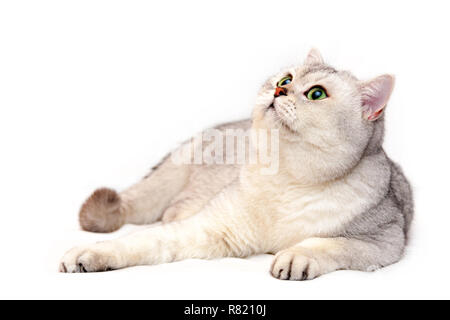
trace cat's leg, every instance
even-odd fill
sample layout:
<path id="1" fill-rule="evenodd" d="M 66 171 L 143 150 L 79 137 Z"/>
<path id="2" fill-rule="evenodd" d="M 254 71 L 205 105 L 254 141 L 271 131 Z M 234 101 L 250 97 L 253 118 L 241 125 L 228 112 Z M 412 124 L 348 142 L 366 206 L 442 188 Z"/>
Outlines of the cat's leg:
<path id="1" fill-rule="evenodd" d="M 210 200 L 203 197 L 198 197 L 194 198 L 186 197 L 187 198 L 182 198 L 176 201 L 164 210 L 162 217 L 162 222 L 167 223 L 179 220 L 183 220 L 192 216 L 200 212 L 205 205 Z"/>
<path id="2" fill-rule="evenodd" d="M 75 248 L 69 251 L 63 258 L 60 267 L 60 272 L 92 272 L 118 269 L 133 266 L 166 263 L 190 258 L 207 259 L 231 256 L 242 257 L 254 254 L 257 246 L 256 242 L 248 225 L 209 217 L 202 212 L 197 215 L 185 220 L 175 222 L 168 224 L 151 226 L 147 229 L 118 239 Z"/>
<path id="3" fill-rule="evenodd" d="M 398 226 L 383 234 L 377 235 L 372 235 L 358 239 L 341 237 L 335 238 L 310 238 L 303 241 L 297 245 L 277 253 L 271 267 L 271 274 L 276 278 L 284 280 L 309 280 L 330 272 L 338 270 L 349 270 L 372 271 L 391 264 L 398 261 L 401 257 L 404 247 L 404 239 L 403 232 Z"/>
<path id="4" fill-rule="evenodd" d="M 209 201 L 222 191 L 235 180 L 238 178 L 240 167 L 231 165 L 210 165 L 193 168 L 187 185 L 171 202 L 164 212 L 162 217 L 162 221 L 167 223 L 172 221 L 185 219 L 199 212 L 207 205 Z"/>
<path id="5" fill-rule="evenodd" d="M 86 200 L 81 209 L 79 215 L 81 227 L 86 231 L 99 232 L 111 232 L 117 230 L 125 223 L 140 224 L 147 224 L 152 223 L 160 219 L 164 209 L 168 206 L 170 202 L 183 188 L 187 182 L 190 174 L 190 169 L 189 165 L 181 165 L 173 163 L 170 157 L 168 157 L 150 173 L 151 174 L 132 186 L 122 192 L 118 193 L 113 190 L 105 188 L 98 189 Z"/>

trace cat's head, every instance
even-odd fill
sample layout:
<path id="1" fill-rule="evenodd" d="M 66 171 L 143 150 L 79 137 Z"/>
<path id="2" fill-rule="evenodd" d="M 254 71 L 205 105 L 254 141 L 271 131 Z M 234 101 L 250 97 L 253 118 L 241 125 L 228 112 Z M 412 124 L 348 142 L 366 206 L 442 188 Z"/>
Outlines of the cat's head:
<path id="1" fill-rule="evenodd" d="M 358 162 L 364 153 L 376 152 L 381 146 L 383 135 L 383 112 L 393 89 L 394 77 L 390 75 L 383 75 L 368 81 L 361 81 L 346 71 L 339 71 L 326 64 L 318 51 L 313 48 L 302 65 L 286 69 L 269 79 L 263 86 L 259 94 L 256 106 L 253 113 L 253 124 L 254 128 L 279 129 L 281 142 L 289 145 L 292 152 L 300 151 L 303 155 L 296 154 L 295 159 L 301 161 L 308 170 L 316 170 L 318 175 L 324 175 L 323 170 L 327 171 L 325 178 L 332 178 L 342 175 Z"/>

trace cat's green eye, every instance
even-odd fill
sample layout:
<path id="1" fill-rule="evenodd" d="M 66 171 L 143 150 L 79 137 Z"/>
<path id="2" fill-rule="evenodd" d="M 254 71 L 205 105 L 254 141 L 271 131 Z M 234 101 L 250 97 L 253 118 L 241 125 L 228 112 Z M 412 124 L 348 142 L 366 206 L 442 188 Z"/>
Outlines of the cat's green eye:
<path id="1" fill-rule="evenodd" d="M 292 82 L 292 77 L 293 76 L 289 75 L 284 77 L 277 83 L 277 87 L 281 87 L 289 84 Z"/>
<path id="2" fill-rule="evenodd" d="M 324 88 L 323 88 L 319 86 L 316 86 L 312 88 L 306 93 L 306 97 L 310 100 L 321 100 L 327 98 L 328 96 Z"/>

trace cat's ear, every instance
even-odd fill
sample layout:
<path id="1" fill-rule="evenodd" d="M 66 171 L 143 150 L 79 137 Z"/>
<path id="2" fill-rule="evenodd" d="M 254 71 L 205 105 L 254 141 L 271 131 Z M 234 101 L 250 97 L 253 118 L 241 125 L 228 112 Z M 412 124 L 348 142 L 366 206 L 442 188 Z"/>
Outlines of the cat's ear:
<path id="1" fill-rule="evenodd" d="M 375 78 L 369 81 L 362 83 L 361 90 L 363 113 L 365 118 L 370 121 L 374 121 L 379 118 L 382 114 L 387 104 L 392 92 L 394 86 L 395 80 L 394 76 L 390 75 L 383 75 Z"/>
<path id="2" fill-rule="evenodd" d="M 305 63 L 306 64 L 324 64 L 324 61 L 321 54 L 320 53 L 316 48 L 312 48 L 309 52 L 306 58 Z"/>

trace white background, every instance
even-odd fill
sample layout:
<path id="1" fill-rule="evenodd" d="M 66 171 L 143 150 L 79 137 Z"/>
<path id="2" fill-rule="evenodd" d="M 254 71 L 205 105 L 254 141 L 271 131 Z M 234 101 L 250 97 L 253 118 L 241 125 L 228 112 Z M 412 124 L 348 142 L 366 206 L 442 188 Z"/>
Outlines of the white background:
<path id="1" fill-rule="evenodd" d="M 449 22 L 447 1 L 208 1 L 17 1 L 0 2 L 0 298 L 245 298 L 249 299 L 374 298 L 449 298 L 449 230 L 450 224 L 448 151 L 449 117 Z M 121 190 L 139 179 L 168 151 L 199 130 L 221 122 L 248 117 L 258 89 L 265 79 L 281 67 L 301 62 L 312 45 L 319 48 L 327 61 L 338 68 L 351 70 L 358 78 L 365 79 L 390 72 L 397 76 L 397 84 L 388 108 L 385 147 L 389 155 L 402 165 L 415 190 L 416 214 L 413 237 L 405 258 L 400 263 L 374 273 L 339 271 L 305 283 L 273 280 L 268 273 L 271 256 L 207 261 L 192 260 L 159 266 L 148 266 L 97 274 L 57 274 L 58 261 L 66 250 L 76 245 L 115 237 L 141 227 L 127 226 L 116 234 L 102 235 L 79 231 L 77 216 L 82 201 L 98 186 L 107 186 Z"/>

